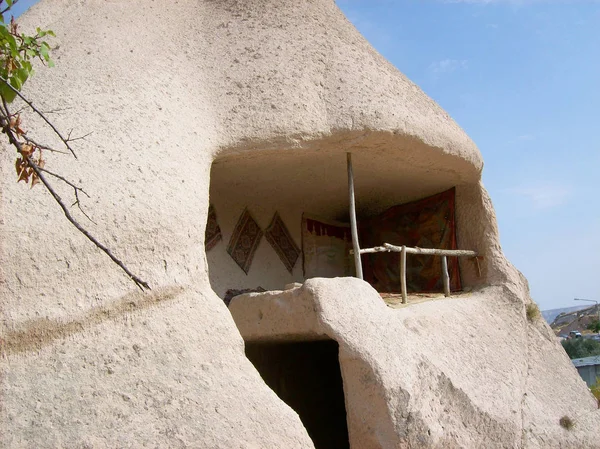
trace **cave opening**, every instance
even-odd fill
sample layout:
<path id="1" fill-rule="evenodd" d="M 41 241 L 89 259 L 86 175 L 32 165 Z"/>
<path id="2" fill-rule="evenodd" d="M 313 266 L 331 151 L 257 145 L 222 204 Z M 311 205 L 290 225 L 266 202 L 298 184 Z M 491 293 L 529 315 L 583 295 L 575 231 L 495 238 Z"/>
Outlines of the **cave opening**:
<path id="1" fill-rule="evenodd" d="M 278 342 L 246 342 L 246 355 L 259 372 L 266 384 L 289 406 L 297 412 L 314 444 L 316 449 L 349 449 L 349 440 L 343 383 L 338 355 L 339 350 L 337 342 L 330 340 L 324 341 Z"/>
<path id="2" fill-rule="evenodd" d="M 215 159 L 211 168 L 210 197 L 206 229 L 205 247 L 211 287 L 228 305 L 231 298 L 244 293 L 284 290 L 313 277 L 345 277 L 357 275 L 352 250 L 348 192 L 347 154 L 339 150 L 310 150 L 288 151 L 265 150 L 257 152 L 228 154 Z M 432 171 L 414 163 L 427 154 L 416 153 L 406 160 L 409 150 L 395 151 L 391 148 L 385 151 L 353 153 L 358 238 L 361 249 L 387 244 L 417 248 L 478 250 L 472 243 L 472 217 L 458 212 L 469 208 L 458 192 L 461 179 L 455 170 Z M 456 292 L 480 282 L 479 266 L 467 258 L 448 257 L 446 271 L 439 256 L 410 254 L 405 269 L 405 280 L 401 276 L 399 253 L 380 253 L 361 255 L 364 279 L 383 295 L 399 295 L 405 282 L 408 293 L 436 294 L 446 290 L 443 275 L 447 270 L 449 291 Z"/>

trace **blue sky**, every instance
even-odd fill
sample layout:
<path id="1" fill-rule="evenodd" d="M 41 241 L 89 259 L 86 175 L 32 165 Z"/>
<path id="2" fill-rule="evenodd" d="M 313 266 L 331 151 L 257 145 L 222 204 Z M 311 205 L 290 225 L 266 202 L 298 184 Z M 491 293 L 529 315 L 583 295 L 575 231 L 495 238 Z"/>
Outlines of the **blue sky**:
<path id="1" fill-rule="evenodd" d="M 338 5 L 372 45 L 443 107 L 476 142 L 485 160 L 483 179 L 496 209 L 503 249 L 507 257 L 529 279 L 532 295 L 542 309 L 584 304 L 573 301 L 574 297 L 600 300 L 600 202 L 597 195 L 600 190 L 600 87 L 600 3 L 595 1 L 495 0 L 480 1 L 404 0 L 337 0 Z"/>
<path id="2" fill-rule="evenodd" d="M 38 2 L 40 0 L 16 0 L 16 2 L 11 10 L 9 15 L 13 15 L 17 17 L 23 13 L 25 11 L 32 5 Z"/>
<path id="3" fill-rule="evenodd" d="M 372 45 L 451 114 L 479 146 L 485 160 L 484 181 L 495 205 L 504 253 L 529 280 L 533 298 L 545 309 L 582 304 L 573 301 L 574 297 L 600 299 L 600 218 L 598 194 L 600 187 L 600 140 L 597 135 L 600 128 L 600 1 L 505 0 L 337 0 L 338 5 Z M 17 13 L 37 1 L 19 0 Z"/>

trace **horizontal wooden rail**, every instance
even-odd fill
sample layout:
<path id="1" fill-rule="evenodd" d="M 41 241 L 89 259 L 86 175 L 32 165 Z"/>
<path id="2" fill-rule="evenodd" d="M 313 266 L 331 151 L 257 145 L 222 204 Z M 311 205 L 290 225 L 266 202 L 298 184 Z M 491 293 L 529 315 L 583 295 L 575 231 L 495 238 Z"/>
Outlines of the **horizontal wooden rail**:
<path id="1" fill-rule="evenodd" d="M 468 257 L 475 258 L 479 275 L 480 275 L 479 260 L 477 259 L 478 255 L 477 251 L 463 250 L 457 250 L 435 249 L 414 247 L 398 246 L 385 243 L 380 247 L 368 248 L 359 250 L 359 254 L 364 254 L 386 252 L 400 252 L 400 275 L 401 285 L 402 303 L 407 304 L 406 273 L 406 254 L 427 255 L 442 256 L 442 277 L 444 289 L 444 293 L 446 297 L 450 297 L 450 280 L 448 270 L 448 264 L 447 257 Z M 354 255 L 354 250 L 350 252 Z"/>
<path id="2" fill-rule="evenodd" d="M 405 247 L 406 253 L 408 254 L 431 255 L 457 257 L 478 257 L 478 252 L 467 250 L 454 250 L 436 249 L 413 247 Z M 386 243 L 382 246 L 372 248 L 362 249 L 360 250 L 360 254 L 384 252 L 402 252 L 402 247 Z"/>

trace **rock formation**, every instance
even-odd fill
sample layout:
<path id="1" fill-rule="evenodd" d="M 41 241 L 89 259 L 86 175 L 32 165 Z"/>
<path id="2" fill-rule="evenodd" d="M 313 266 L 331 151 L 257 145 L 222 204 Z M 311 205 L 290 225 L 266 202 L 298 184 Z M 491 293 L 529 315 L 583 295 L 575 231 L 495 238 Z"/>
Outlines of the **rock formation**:
<path id="1" fill-rule="evenodd" d="M 350 446 L 354 448 L 431 447 L 596 447 L 600 416 L 593 398 L 543 321 L 528 322 L 524 308 L 530 303 L 526 282 L 502 255 L 492 204 L 481 183 L 482 157 L 474 144 L 444 111 L 370 47 L 331 0 L 180 0 L 174 3 L 145 0 L 42 0 L 21 19 L 23 28 L 47 27 L 56 31 L 55 69 L 39 68 L 24 92 L 44 109 L 64 109 L 53 118 L 59 127 L 90 135 L 79 147 L 77 161 L 58 154 L 46 157 L 54 170 L 82 184 L 94 197 L 85 204 L 95 221 L 86 225 L 153 288 L 142 294 L 109 260 L 69 225 L 48 193 L 15 183 L 13 160 L 3 157 L 0 214 L 1 317 L 0 407 L 0 447 L 127 447 L 290 448 L 314 446 L 297 412 L 278 398 L 244 354 L 244 341 L 333 340 L 338 344 Z M 311 212 L 335 221 L 347 215 L 346 151 L 354 155 L 359 213 L 364 216 L 456 187 L 456 236 L 460 248 L 477 250 L 482 258 L 479 272 L 471 261 L 460 261 L 465 296 L 390 309 L 367 283 L 352 278 L 310 279 L 303 286 L 281 291 L 288 282 L 304 282 L 299 262 L 288 269 L 263 239 L 256 249 L 255 260 L 246 274 L 224 250 L 245 207 L 263 231 L 277 211 L 298 245 L 301 213 Z M 214 203 L 223 241 L 207 254 L 204 243 L 209 203 Z M 260 287 L 272 291 L 235 297 L 229 312 L 222 299 L 226 290 Z M 40 141 L 53 142 L 54 136 L 31 114 L 25 119 Z M 565 414 L 576 422 L 569 432 L 558 424 Z M 60 195 L 68 199 L 69 188 L 60 188 Z"/>

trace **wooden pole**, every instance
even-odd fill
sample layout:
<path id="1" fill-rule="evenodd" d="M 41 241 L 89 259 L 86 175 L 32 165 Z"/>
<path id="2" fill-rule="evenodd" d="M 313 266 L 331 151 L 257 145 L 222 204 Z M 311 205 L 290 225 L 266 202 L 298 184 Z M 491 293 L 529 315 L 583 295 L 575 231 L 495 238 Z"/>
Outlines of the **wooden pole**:
<path id="1" fill-rule="evenodd" d="M 406 247 L 402 245 L 400 256 L 400 275 L 401 285 L 402 303 L 405 304 L 407 303 L 407 297 L 406 274 Z"/>
<path id="2" fill-rule="evenodd" d="M 428 255 L 462 257 L 477 257 L 477 252 L 468 250 L 451 250 L 413 247 L 406 247 L 405 250 L 407 254 Z M 361 254 L 384 252 L 401 252 L 401 247 L 386 243 L 382 246 L 372 248 L 368 248 L 360 250 Z"/>
<path id="3" fill-rule="evenodd" d="M 348 182 L 350 209 L 350 215 L 352 239 L 356 276 L 360 279 L 363 280 L 363 275 L 360 251 L 358 236 L 355 201 L 354 182 L 351 154 L 348 151 L 347 156 Z"/>
<path id="4" fill-rule="evenodd" d="M 444 292 L 445 297 L 449 297 L 450 295 L 450 280 L 449 276 L 448 267 L 447 256 L 443 256 L 442 259 L 442 273 Z"/>

